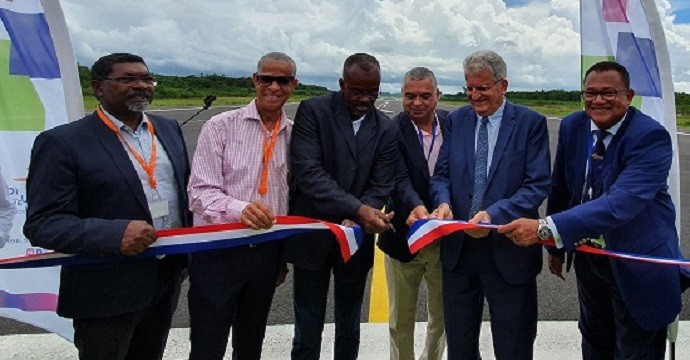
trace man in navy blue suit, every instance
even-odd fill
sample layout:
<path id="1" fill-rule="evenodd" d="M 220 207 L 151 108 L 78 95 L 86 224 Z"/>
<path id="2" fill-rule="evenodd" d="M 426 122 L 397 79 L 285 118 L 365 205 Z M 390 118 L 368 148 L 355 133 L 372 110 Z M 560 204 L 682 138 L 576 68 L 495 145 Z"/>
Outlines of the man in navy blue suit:
<path id="1" fill-rule="evenodd" d="M 57 314 L 73 320 L 74 340 L 80 359 L 161 359 L 178 299 L 186 257 L 182 255 L 159 258 L 132 259 L 156 241 L 156 229 L 189 226 L 191 219 L 187 206 L 186 187 L 190 170 L 186 148 L 180 127 L 175 121 L 143 112 L 153 99 L 155 80 L 142 58 L 131 54 L 117 53 L 102 57 L 92 66 L 92 88 L 100 103 L 95 112 L 77 121 L 43 132 L 36 138 L 32 151 L 27 183 L 28 206 L 24 232 L 33 245 L 65 253 L 104 257 L 103 263 L 62 267 Z"/>
<path id="2" fill-rule="evenodd" d="M 559 250 L 549 250 L 549 270 L 557 276 L 562 276 L 563 251 L 572 252 L 579 244 L 586 243 L 617 251 L 668 258 L 681 258 L 675 223 L 675 209 L 668 191 L 667 180 L 674 153 L 669 133 L 661 124 L 630 105 L 635 93 L 630 87 L 630 76 L 623 65 L 608 61 L 595 64 L 586 72 L 582 94 L 586 108 L 562 119 L 547 212 L 551 216 L 538 220 L 519 219 L 498 229 L 514 239 L 516 244 L 529 246 L 539 240 L 554 238 Z M 574 260 L 580 307 L 579 327 L 582 334 L 583 359 L 664 359 L 666 326 L 674 320 L 681 308 L 680 267 L 611 259 L 591 254 L 577 253 Z"/>
<path id="3" fill-rule="evenodd" d="M 504 98 L 508 85 L 506 64 L 499 54 L 492 51 L 478 51 L 464 59 L 465 89 L 470 105 L 450 113 L 448 130 L 443 132 L 443 143 L 431 185 L 431 192 L 436 209 L 432 217 L 504 224 L 521 217 L 538 218 L 538 208 L 548 192 L 550 168 L 548 131 L 545 117 L 527 108 L 510 103 Z M 478 343 L 484 300 L 489 304 L 495 359 L 532 359 L 537 320 L 537 303 L 536 276 L 542 267 L 542 254 L 540 246 L 518 247 L 506 237 L 494 231 L 482 229 L 442 238 L 441 245 L 444 312 L 448 346 L 448 359 L 479 359 Z"/>

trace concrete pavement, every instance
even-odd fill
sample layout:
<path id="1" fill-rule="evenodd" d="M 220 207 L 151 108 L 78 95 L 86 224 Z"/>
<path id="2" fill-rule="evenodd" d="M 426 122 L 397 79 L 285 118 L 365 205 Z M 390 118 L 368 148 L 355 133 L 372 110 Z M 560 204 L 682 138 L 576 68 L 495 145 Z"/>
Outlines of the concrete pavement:
<path id="1" fill-rule="evenodd" d="M 53 334 L 33 334 L 31 335 L 10 335 L 0 336 L 0 359 L 43 360 L 74 359 L 78 356 L 72 344 Z M 535 344 L 535 360 L 575 360 L 581 358 L 579 347 L 580 338 L 575 321 L 539 321 L 538 334 Z M 359 360 L 380 360 L 388 358 L 388 333 L 387 324 L 377 323 L 364 323 L 362 327 L 360 354 Z M 292 325 L 277 325 L 268 327 L 264 344 L 262 360 L 280 360 L 289 359 L 293 329 Z M 189 328 L 174 328 L 171 332 L 164 358 L 168 360 L 186 359 L 189 351 Z M 679 342 L 676 346 L 676 359 L 690 359 L 690 344 L 687 333 L 690 328 L 690 321 L 683 321 L 680 325 Z M 493 359 L 490 328 L 488 322 L 483 322 L 480 343 L 481 356 L 486 360 Z M 334 325 L 328 323 L 324 332 L 321 360 L 332 359 Z M 418 323 L 416 330 L 416 346 L 418 352 L 423 340 L 425 323 Z M 230 350 L 225 358 L 230 360 Z"/>

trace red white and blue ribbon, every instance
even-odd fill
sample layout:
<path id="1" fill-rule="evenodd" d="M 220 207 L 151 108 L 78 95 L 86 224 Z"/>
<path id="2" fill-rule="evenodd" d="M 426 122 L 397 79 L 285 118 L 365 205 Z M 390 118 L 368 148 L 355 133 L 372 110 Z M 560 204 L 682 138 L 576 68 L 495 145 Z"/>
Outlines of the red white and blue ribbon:
<path id="1" fill-rule="evenodd" d="M 464 221 L 454 220 L 419 220 L 415 222 L 408 233 L 408 246 L 413 254 L 442 237 L 458 231 L 470 230 L 482 228 L 496 229 L 497 225 L 484 223 L 476 224 L 471 224 Z M 605 256 L 613 258 L 659 264 L 682 266 L 690 266 L 690 259 L 676 259 L 626 253 L 612 250 L 601 249 L 586 245 L 576 247 L 575 251 Z M 540 242 L 540 244 L 548 246 L 555 247 L 554 240 Z"/>
<path id="2" fill-rule="evenodd" d="M 265 230 L 253 230 L 242 224 L 236 223 L 161 230 L 157 232 L 158 238 L 149 248 L 135 257 L 142 258 L 149 258 L 162 255 L 178 254 L 234 247 L 252 244 L 259 244 L 283 239 L 290 236 L 321 230 L 327 230 L 332 232 L 339 246 L 343 260 L 347 262 L 358 249 L 363 240 L 363 232 L 359 226 L 348 227 L 298 216 L 277 216 L 275 225 Z M 48 252 L 46 253 L 4 259 L 0 259 L 0 269 L 39 267 L 82 264 L 122 260 L 123 256 L 98 257 Z"/>

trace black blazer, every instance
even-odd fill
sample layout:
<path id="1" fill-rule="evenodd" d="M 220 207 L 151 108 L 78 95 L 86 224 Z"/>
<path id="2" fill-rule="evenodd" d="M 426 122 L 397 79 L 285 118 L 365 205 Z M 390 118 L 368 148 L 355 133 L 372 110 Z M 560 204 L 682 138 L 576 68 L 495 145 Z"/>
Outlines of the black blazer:
<path id="1" fill-rule="evenodd" d="M 36 138 L 32 151 L 27 183 L 28 205 L 24 233 L 33 245 L 65 253 L 115 257 L 116 261 L 103 264 L 62 267 L 57 314 L 69 318 L 87 318 L 112 316 L 144 309 L 151 301 L 156 289 L 158 270 L 157 261 L 175 262 L 172 270 L 181 273 L 185 260 L 185 256 L 170 256 L 162 260 L 151 259 L 136 260 L 120 254 L 119 249 L 124 230 L 130 220 L 152 221 L 145 194 L 135 169 L 118 137 L 94 113 L 80 120 L 45 131 Z M 157 136 L 173 165 L 179 200 L 180 217 L 185 226 L 191 225 L 191 215 L 188 210 L 186 188 L 190 170 L 186 148 L 180 127 L 175 121 L 154 115 L 147 115 L 154 125 Z"/>
<path id="2" fill-rule="evenodd" d="M 433 203 L 430 197 L 429 187 L 430 175 L 428 168 L 426 156 L 420 143 L 418 133 L 409 117 L 404 111 L 393 118 L 399 127 L 399 138 L 398 143 L 399 153 L 396 165 L 396 184 L 393 196 L 387 208 L 395 211 L 395 215 L 392 221 L 396 231 L 387 231 L 381 234 L 377 245 L 386 254 L 402 262 L 410 262 L 416 255 L 411 254 L 407 242 L 407 234 L 409 230 L 406 220 L 410 213 L 416 206 L 424 205 L 429 211 L 433 211 Z M 448 112 L 439 108 L 436 112 L 442 134 L 448 128 Z"/>
<path id="3" fill-rule="evenodd" d="M 375 108 L 367 114 L 356 136 L 341 91 L 303 101 L 298 107 L 293 128 L 290 150 L 290 161 L 293 178 L 293 186 L 290 199 L 290 214 L 310 217 L 340 224 L 345 219 L 355 220 L 358 208 L 364 203 L 380 210 L 386 204 L 394 186 L 394 175 L 397 150 L 397 127 L 394 122 Z M 330 232 L 319 232 L 304 236 L 299 236 L 286 241 L 284 247 L 284 260 L 305 268 L 314 269 L 321 267 L 329 256 L 335 256 L 336 271 L 353 269 L 366 272 L 373 265 L 373 236 L 368 235 L 358 252 L 343 267 L 338 246 Z"/>

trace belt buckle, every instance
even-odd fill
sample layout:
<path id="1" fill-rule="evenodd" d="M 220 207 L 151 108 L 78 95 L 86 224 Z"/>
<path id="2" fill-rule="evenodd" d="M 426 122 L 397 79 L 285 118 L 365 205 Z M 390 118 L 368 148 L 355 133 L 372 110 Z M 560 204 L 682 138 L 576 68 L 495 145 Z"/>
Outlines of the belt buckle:
<path id="1" fill-rule="evenodd" d="M 247 246 L 250 248 L 256 248 L 257 246 L 257 244 L 253 243 L 251 243 Z"/>

